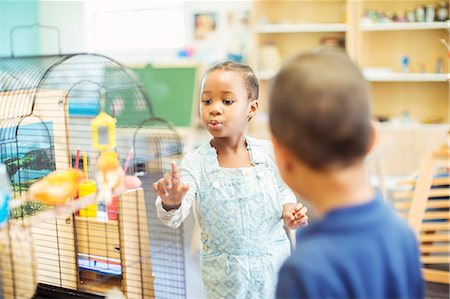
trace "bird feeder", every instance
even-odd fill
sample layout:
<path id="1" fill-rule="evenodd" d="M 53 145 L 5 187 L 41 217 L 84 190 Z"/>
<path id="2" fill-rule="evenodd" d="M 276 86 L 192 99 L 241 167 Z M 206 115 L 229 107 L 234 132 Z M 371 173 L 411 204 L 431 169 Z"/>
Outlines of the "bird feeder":
<path id="1" fill-rule="evenodd" d="M 116 147 L 115 133 L 116 123 L 116 119 L 104 112 L 100 112 L 98 116 L 92 120 L 91 124 L 93 136 L 93 147 L 100 151 L 105 151 Z"/>

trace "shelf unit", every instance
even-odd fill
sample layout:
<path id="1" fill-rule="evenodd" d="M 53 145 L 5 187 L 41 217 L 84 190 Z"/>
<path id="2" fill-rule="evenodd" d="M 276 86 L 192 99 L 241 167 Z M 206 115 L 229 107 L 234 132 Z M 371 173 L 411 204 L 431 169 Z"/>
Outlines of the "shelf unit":
<path id="1" fill-rule="evenodd" d="M 326 37 L 341 38 L 345 38 L 350 24 L 345 20 L 346 8 L 346 0 L 326 1 L 291 1 L 269 0 L 258 0 L 254 2 L 253 16 L 254 30 L 254 41 L 256 48 L 256 57 L 252 64 L 256 65 L 258 70 L 262 70 L 263 59 L 258 50 L 266 44 L 274 44 L 278 50 L 282 60 L 283 60 L 297 53 L 298 51 L 310 49 L 319 43 L 322 38 Z"/>
<path id="2" fill-rule="evenodd" d="M 253 42 L 255 49 L 252 53 L 252 59 L 250 63 L 255 70 L 260 81 L 260 110 L 250 124 L 249 130 L 252 135 L 263 138 L 269 138 L 267 123 L 267 92 L 268 82 L 276 73 L 279 66 L 269 69 L 264 66 L 275 63 L 266 64 L 263 60 L 278 60 L 262 55 L 264 45 L 274 45 L 279 53 L 280 62 L 285 60 L 299 52 L 314 48 L 325 38 L 347 39 L 347 35 L 351 28 L 351 23 L 347 22 L 345 17 L 347 8 L 345 0 L 327 1 L 291 1 L 269 0 L 255 0 L 253 8 L 254 37 Z"/>
<path id="3" fill-rule="evenodd" d="M 267 69 L 261 61 L 265 59 L 259 50 L 266 44 L 274 45 L 279 52 L 281 62 L 298 53 L 319 46 L 320 40 L 325 37 L 334 37 L 345 38 L 347 52 L 363 69 L 386 68 L 390 72 L 367 72 L 366 76 L 372 87 L 374 115 L 392 118 L 398 117 L 406 110 L 417 120 L 433 118 L 448 122 L 449 100 L 449 84 L 447 51 L 440 40 L 449 40 L 450 21 L 442 22 L 368 23 L 363 20 L 363 14 L 371 8 L 381 12 L 392 11 L 404 11 L 422 5 L 437 4 L 437 0 L 355 1 L 290 1 L 260 0 L 254 2 L 253 18 L 255 26 L 254 32 L 255 54 L 252 63 L 261 82 L 261 111 L 265 112 L 266 83 L 276 74 L 278 67 Z M 406 54 L 410 60 L 410 73 L 403 73 L 401 61 Z M 444 73 L 435 73 L 438 58 L 442 59 Z"/>
<path id="4" fill-rule="evenodd" d="M 253 20 L 254 24 L 253 37 L 254 49 L 250 63 L 255 70 L 261 84 L 260 101 L 260 110 L 250 124 L 249 133 L 258 137 L 265 138 L 269 137 L 267 107 L 267 91 L 268 83 L 278 70 L 277 66 L 270 69 L 263 67 L 262 49 L 265 44 L 276 45 L 283 62 L 298 53 L 318 47 L 322 38 L 327 37 L 345 38 L 345 49 L 355 62 L 363 69 L 370 70 L 364 73 L 371 86 L 373 115 L 385 117 L 397 121 L 406 115 L 413 121 L 419 122 L 414 128 L 403 123 L 398 126 L 406 126 L 404 130 L 399 130 L 399 134 L 404 134 L 405 130 L 409 133 L 403 136 L 418 136 L 414 142 L 405 143 L 412 145 L 422 143 L 445 142 L 445 140 L 431 142 L 422 132 L 427 132 L 431 125 L 420 122 L 434 120 L 444 123 L 433 128 L 435 139 L 442 138 L 448 129 L 450 96 L 449 87 L 449 69 L 448 53 L 440 40 L 449 41 L 450 22 L 370 23 L 362 19 L 366 12 L 373 9 L 382 12 L 405 12 L 420 5 L 437 5 L 439 0 L 408 0 L 376 1 L 364 0 L 308 1 L 254 0 L 253 5 Z M 412 161 L 420 161 L 420 156 L 408 158 L 408 166 L 397 168 L 391 166 L 390 173 L 403 174 L 412 167 L 416 167 Z M 410 60 L 409 73 L 403 73 L 402 59 L 406 54 Z M 397 129 L 393 130 L 388 126 L 381 126 L 380 130 L 388 135 L 397 134 Z M 443 73 L 436 73 L 436 64 L 439 57 L 443 63 Z M 385 160 L 395 161 L 394 155 Z M 401 144 L 394 144 L 394 148 L 400 148 Z M 400 153 L 394 149 L 390 152 Z"/>
<path id="5" fill-rule="evenodd" d="M 449 121 L 449 97 L 448 54 L 441 41 L 443 39 L 448 41 L 449 35 L 450 22 L 377 23 L 366 23 L 361 21 L 364 12 L 370 9 L 374 9 L 381 12 L 392 11 L 402 11 L 422 5 L 437 5 L 438 1 L 398 1 L 360 1 L 355 5 L 356 13 L 359 17 L 358 23 L 359 27 L 355 36 L 355 59 L 363 69 L 370 68 L 387 68 L 393 71 L 389 73 L 366 73 L 368 79 L 371 83 L 373 102 L 373 110 L 375 115 L 389 118 L 398 118 L 406 112 L 414 119 L 420 122 L 430 119 L 435 119 L 445 123 Z M 409 68 L 409 73 L 402 73 L 402 60 L 403 56 L 408 56 L 410 61 Z M 436 73 L 438 59 L 442 60 L 444 73 Z"/>

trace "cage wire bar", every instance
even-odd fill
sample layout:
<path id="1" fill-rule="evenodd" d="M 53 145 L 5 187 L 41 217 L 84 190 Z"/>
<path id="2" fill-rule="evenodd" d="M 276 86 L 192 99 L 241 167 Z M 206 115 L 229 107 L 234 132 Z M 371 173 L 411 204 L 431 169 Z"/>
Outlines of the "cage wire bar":
<path id="1" fill-rule="evenodd" d="M 137 77 L 119 63 L 105 56 L 94 54 L 74 54 L 30 57 L 0 58 L 0 161 L 6 165 L 13 189 L 13 197 L 18 198 L 26 196 L 26 192 L 31 185 L 54 170 L 64 170 L 75 166 L 79 151 L 78 165 L 81 170 L 85 164 L 89 180 L 94 180 L 96 161 L 100 154 L 92 146 L 91 121 L 101 110 L 116 118 L 116 148 L 122 167 L 128 155 L 132 155 L 126 174 L 139 176 L 143 183 L 142 188 L 129 191 L 113 198 L 109 206 L 89 206 L 72 215 L 60 215 L 37 222 L 28 219 L 40 219 L 39 215 L 51 208 L 32 201 L 11 211 L 11 219 L 2 233 L 3 238 L 0 242 L 0 265 L 9 264 L 13 269 L 17 259 L 11 252 L 6 252 L 7 244 L 14 242 L 12 228 L 21 225 L 30 231 L 29 237 L 33 243 L 35 274 L 39 284 L 95 294 L 104 294 L 112 288 L 117 288 L 128 298 L 186 298 L 183 226 L 176 230 L 165 227 L 158 221 L 154 204 L 156 195 L 151 186 L 170 166 L 170 161 L 179 159 L 182 152 L 182 145 L 179 137 L 170 123 L 155 116 L 150 100 L 138 82 Z M 0 272 L 2 298 L 23 298 L 21 291 L 17 286 L 20 279 L 8 276 L 4 266 Z"/>

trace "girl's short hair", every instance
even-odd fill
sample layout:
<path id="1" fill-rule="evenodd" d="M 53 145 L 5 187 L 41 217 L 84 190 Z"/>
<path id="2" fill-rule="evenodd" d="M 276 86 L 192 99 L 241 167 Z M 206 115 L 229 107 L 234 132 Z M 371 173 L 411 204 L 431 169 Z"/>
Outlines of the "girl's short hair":
<path id="1" fill-rule="evenodd" d="M 245 84 L 247 91 L 249 101 L 257 100 L 259 96 L 259 85 L 258 80 L 252 68 L 247 65 L 230 61 L 226 61 L 226 62 L 218 64 L 210 68 L 206 71 L 204 76 L 208 75 L 207 74 L 217 70 L 222 70 L 226 71 L 235 72 L 241 74 L 245 82 Z"/>

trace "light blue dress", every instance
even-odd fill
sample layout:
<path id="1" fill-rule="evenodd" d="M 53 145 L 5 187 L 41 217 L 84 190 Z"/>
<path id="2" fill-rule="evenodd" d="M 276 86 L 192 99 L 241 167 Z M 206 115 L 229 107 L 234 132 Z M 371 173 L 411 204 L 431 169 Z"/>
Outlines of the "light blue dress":
<path id="1" fill-rule="evenodd" d="M 209 143 L 205 143 L 190 155 L 186 156 L 182 164 L 182 181 L 188 181 L 190 186 L 195 185 L 183 200 L 182 207 L 176 212 L 161 210 L 157 202 L 158 212 L 162 220 L 180 222 L 188 215 L 184 210 L 192 204 L 184 202 L 194 196 L 196 202 L 194 210 L 201 229 L 201 240 L 202 244 L 201 259 L 202 275 L 208 298 L 274 298 L 278 271 L 283 261 L 290 255 L 290 244 L 283 226 L 282 213 L 282 205 L 289 202 L 296 202 L 295 194 L 282 182 L 273 157 L 273 149 L 270 142 L 246 137 L 247 145 L 254 167 L 236 168 L 223 168 L 219 166 L 216 151 Z"/>

